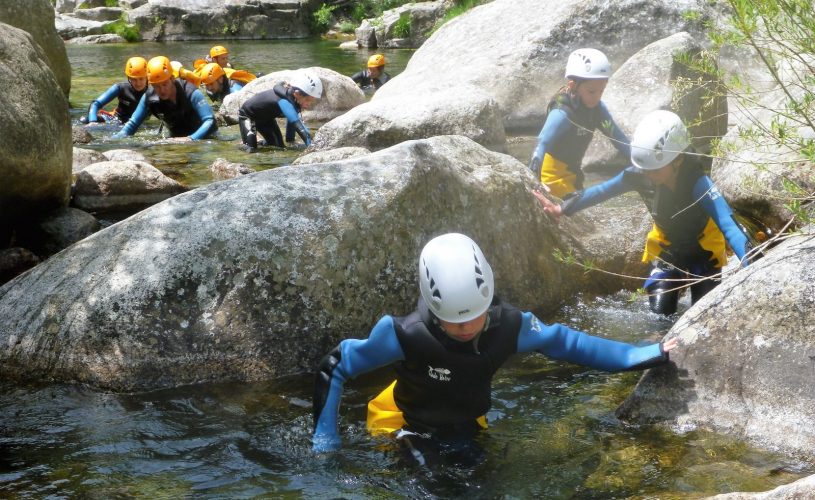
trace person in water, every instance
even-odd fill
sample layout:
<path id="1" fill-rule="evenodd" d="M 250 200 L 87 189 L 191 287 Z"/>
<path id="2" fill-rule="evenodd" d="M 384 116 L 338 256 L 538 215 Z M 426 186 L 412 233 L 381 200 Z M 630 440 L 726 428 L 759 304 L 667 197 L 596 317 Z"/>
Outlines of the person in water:
<path id="1" fill-rule="evenodd" d="M 649 210 L 654 222 L 653 228 L 648 235 L 642 260 L 651 264 L 650 275 L 644 286 L 649 295 L 650 309 L 658 314 L 669 315 L 676 311 L 679 295 L 684 283 L 690 283 L 693 304 L 720 282 L 719 275 L 727 260 L 725 240 L 745 266 L 751 245 L 742 227 L 734 218 L 732 210 L 703 168 L 698 156 L 693 153 L 687 130 L 680 117 L 671 111 L 657 110 L 646 115 L 636 128 L 631 145 L 631 166 L 605 182 L 573 193 L 560 204 L 555 204 L 539 193 L 535 193 L 546 213 L 556 218 L 562 215 L 569 215 L 629 191 L 637 191 Z"/>
<path id="2" fill-rule="evenodd" d="M 128 121 L 137 107 L 140 100 L 147 88 L 147 61 L 141 57 L 131 57 L 126 61 L 125 70 L 127 81 L 115 83 L 104 93 L 98 97 L 90 104 L 87 116 L 83 122 L 88 123 L 106 122 L 116 120 L 123 123 Z M 111 102 L 114 98 L 118 98 L 118 104 L 113 113 L 108 112 L 103 109 L 105 105 Z"/>
<path id="3" fill-rule="evenodd" d="M 208 96 L 213 103 L 222 102 L 225 97 L 242 89 L 245 84 L 255 79 L 255 75 L 242 70 L 234 70 L 230 68 L 225 69 L 213 62 L 200 67 L 196 72 L 205 88 Z"/>
<path id="4" fill-rule="evenodd" d="M 212 47 L 207 55 L 204 60 L 207 63 L 214 62 L 218 64 L 223 68 L 232 68 L 232 67 L 229 61 L 229 51 L 223 46 L 218 45 Z"/>
<path id="5" fill-rule="evenodd" d="M 494 295 L 493 271 L 477 244 L 464 234 L 449 233 L 431 239 L 421 251 L 418 268 L 420 297 L 416 311 L 401 317 L 387 315 L 381 318 L 366 339 L 345 339 L 323 358 L 316 371 L 313 410 L 314 421 L 313 450 L 317 452 L 336 450 L 341 444 L 337 423 L 341 394 L 346 380 L 381 367 L 395 364 L 396 380 L 368 404 L 367 429 L 374 434 L 393 433 L 420 463 L 424 461 L 416 446 L 418 441 L 468 438 L 487 427 L 486 414 L 490 408 L 491 381 L 496 371 L 512 354 L 536 351 L 549 357 L 607 371 L 638 370 L 666 363 L 669 352 L 677 346 L 677 339 L 640 347 L 589 335 L 558 324 L 546 325 L 530 312 L 522 312 Z"/>
<path id="6" fill-rule="evenodd" d="M 376 91 L 390 79 L 390 75 L 384 71 L 386 62 L 383 54 L 376 54 L 369 57 L 367 64 L 367 68 L 360 71 L 351 76 L 352 80 L 362 89 L 368 91 Z"/>
<path id="7" fill-rule="evenodd" d="M 613 146 L 627 158 L 630 154 L 629 140 L 613 119 L 601 99 L 611 74 L 611 66 L 606 56 L 598 49 L 584 48 L 573 51 L 567 61 L 565 76 L 568 83 L 549 101 L 545 122 L 538 137 L 538 141 L 529 163 L 529 168 L 546 188 L 554 195 L 561 198 L 572 192 L 583 188 L 584 177 L 581 168 L 581 162 L 597 128 L 611 139 Z"/>
<path id="8" fill-rule="evenodd" d="M 285 117 L 287 121 L 286 134 L 286 142 L 293 142 L 295 131 L 308 147 L 311 143 L 311 135 L 308 129 L 303 123 L 300 116 L 301 109 L 309 109 L 322 96 L 323 88 L 320 78 L 304 72 L 299 72 L 294 75 L 289 83 L 280 82 L 272 89 L 261 92 L 248 99 L 239 107 L 238 120 L 243 146 L 252 152 L 258 147 L 257 132 L 262 135 L 268 146 L 284 147 L 283 137 L 276 119 Z"/>
<path id="9" fill-rule="evenodd" d="M 195 85 L 184 79 L 176 79 L 173 75 L 173 70 L 170 60 L 162 55 L 151 59 L 147 65 L 148 80 L 150 87 L 142 97 L 134 113 L 121 131 L 114 135 L 114 139 L 133 135 L 150 113 L 160 119 L 170 132 L 170 136 L 180 141 L 205 139 L 215 133 L 218 128 L 211 108 L 202 94 Z"/>

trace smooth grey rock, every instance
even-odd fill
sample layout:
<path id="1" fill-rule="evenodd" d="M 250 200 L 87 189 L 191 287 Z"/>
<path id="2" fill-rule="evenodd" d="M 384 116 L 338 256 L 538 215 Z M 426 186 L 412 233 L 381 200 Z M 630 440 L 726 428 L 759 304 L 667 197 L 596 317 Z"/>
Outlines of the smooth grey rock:
<path id="1" fill-rule="evenodd" d="M 89 45 L 94 44 L 119 43 L 126 43 L 127 41 L 119 35 L 111 33 L 106 34 L 92 35 L 68 39 L 64 42 L 67 44 L 74 44 L 78 45 L 83 44 Z"/>
<path id="2" fill-rule="evenodd" d="M 770 491 L 756 493 L 752 492 L 742 492 L 722 494 L 709 497 L 705 500 L 806 500 L 815 498 L 815 475 L 811 475 L 789 484 L 780 486 Z"/>
<path id="3" fill-rule="evenodd" d="M 42 258 L 50 256 L 89 236 L 100 229 L 100 223 L 91 214 L 72 207 L 65 207 L 47 215 L 33 226 L 22 232 L 20 237 L 25 247 L 29 248 Z"/>
<path id="4" fill-rule="evenodd" d="M 149 162 L 146 156 L 142 153 L 138 151 L 126 149 L 114 149 L 105 151 L 102 153 L 105 158 L 110 161 L 132 161 Z"/>
<path id="5" fill-rule="evenodd" d="M 811 387 L 815 348 L 815 234 L 810 226 L 804 233 L 790 238 L 773 249 L 762 259 L 730 276 L 690 308 L 671 329 L 666 338 L 678 337 L 681 345 L 671 355 L 671 365 L 650 370 L 643 376 L 633 392 L 617 411 L 619 418 L 639 422 L 662 422 L 681 430 L 703 427 L 730 434 L 739 439 L 812 462 L 815 458 L 815 394 Z"/>
<path id="6" fill-rule="evenodd" d="M 0 23 L 6 23 L 29 33 L 35 42 L 43 51 L 45 60 L 52 71 L 65 97 L 69 95 L 71 84 L 71 68 L 64 45 L 55 28 L 55 15 L 54 8 L 49 0 L 1 0 L 0 5 Z"/>
<path id="7" fill-rule="evenodd" d="M 244 102 L 259 93 L 271 89 L 280 81 L 288 81 L 296 71 L 306 71 L 321 79 L 323 86 L 323 96 L 317 102 L 312 109 L 303 111 L 302 116 L 306 122 L 330 120 L 361 104 L 366 101 L 365 95 L 349 77 L 326 68 L 318 67 L 310 67 L 296 70 L 284 70 L 267 74 L 250 82 L 239 92 L 226 96 L 220 108 L 220 112 L 229 124 L 237 123 L 238 110 Z"/>
<path id="8" fill-rule="evenodd" d="M 3 181 L 0 187 L 0 226 L 14 222 L 19 215 L 30 217 L 67 205 L 70 190 L 72 154 L 70 120 L 67 100 L 47 62 L 45 54 L 28 33 L 12 26 L 0 23 L 0 68 L 6 68 L 0 72 L 0 149 L 0 177 Z M 1 4 L 0 11 L 8 8 L 8 4 Z"/>
<path id="9" fill-rule="evenodd" d="M 86 167 L 78 173 L 75 185 L 73 201 L 74 206 L 86 210 L 125 210 L 157 203 L 184 191 L 184 187 L 176 181 L 166 176 L 153 166 L 143 161 L 107 161 L 93 164 Z"/>
<path id="10" fill-rule="evenodd" d="M 74 10 L 73 16 L 79 19 L 97 21 L 115 21 L 120 19 L 124 11 L 120 8 L 116 7 L 106 7 L 105 6 L 92 8 Z"/>
<path id="11" fill-rule="evenodd" d="M 80 382 L 125 391 L 227 379 L 260 380 L 312 369 L 327 350 L 343 338 L 364 336 L 383 313 L 407 314 L 417 301 L 416 260 L 421 247 L 435 235 L 456 230 L 473 236 L 491 261 L 502 297 L 520 307 L 553 310 L 563 298 L 590 284 L 581 270 L 562 266 L 552 255 L 554 248 L 581 250 L 546 217 L 529 191 L 536 183 L 528 169 L 514 158 L 486 150 L 464 137 L 446 136 L 406 143 L 362 157 L 337 162 L 272 169 L 205 186 L 149 208 L 99 232 L 56 255 L 0 291 L 0 376 Z"/>
<path id="12" fill-rule="evenodd" d="M 397 48 L 418 48 L 426 41 L 435 25 L 445 15 L 445 2 L 441 0 L 409 3 L 387 10 L 380 16 L 376 18 L 363 20 L 355 32 L 359 47 L 374 49 L 380 47 Z M 394 33 L 394 28 L 402 16 L 409 18 L 411 30 L 409 38 L 397 38 Z"/>
<path id="13" fill-rule="evenodd" d="M 91 164 L 108 160 L 104 154 L 94 150 L 80 148 L 74 147 L 73 150 L 72 174 L 76 174 L 85 167 Z"/>
<path id="14" fill-rule="evenodd" d="M 73 125 L 71 128 L 72 140 L 73 144 L 87 144 L 93 141 L 93 137 L 84 126 L 80 125 Z"/>
<path id="15" fill-rule="evenodd" d="M 27 249 L 19 247 L 4 249 L 0 250 L 0 286 L 29 269 L 39 264 L 40 260 L 34 253 Z"/>
<path id="16" fill-rule="evenodd" d="M 301 165 L 319 163 L 333 162 L 367 155 L 372 152 L 368 149 L 357 147 L 340 147 L 342 148 L 331 149 L 323 151 L 318 151 L 305 154 L 296 158 L 291 164 L 294 165 Z"/>
<path id="17" fill-rule="evenodd" d="M 94 35 L 102 35 L 104 27 L 106 23 L 102 21 L 86 20 L 80 19 L 76 17 L 64 14 L 58 14 L 55 20 L 55 27 L 59 35 L 63 38 L 68 39 L 86 37 Z"/>
<path id="18" fill-rule="evenodd" d="M 212 173 L 215 180 L 221 180 L 228 179 L 251 173 L 255 171 L 252 167 L 242 163 L 238 163 L 230 162 L 222 158 L 217 158 L 213 164 L 209 168 Z"/>

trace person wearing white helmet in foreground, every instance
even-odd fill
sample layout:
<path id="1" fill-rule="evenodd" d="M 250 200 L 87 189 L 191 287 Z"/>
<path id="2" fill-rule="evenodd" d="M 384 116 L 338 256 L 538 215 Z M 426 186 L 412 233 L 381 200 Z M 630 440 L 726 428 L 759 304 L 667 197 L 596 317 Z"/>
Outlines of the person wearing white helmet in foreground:
<path id="1" fill-rule="evenodd" d="M 727 259 L 725 241 L 746 267 L 748 263 L 746 256 L 752 247 L 744 230 L 733 217 L 733 212 L 712 181 L 705 173 L 697 156 L 693 153 L 688 132 L 680 117 L 671 111 L 657 110 L 646 115 L 636 128 L 631 145 L 631 166 L 613 178 L 569 196 L 558 206 L 539 193 L 535 193 L 547 213 L 557 218 L 562 214 L 569 215 L 629 191 L 638 191 L 655 222 L 648 236 L 642 260 L 651 264 L 651 273 L 643 286 L 649 295 L 650 308 L 657 313 L 667 315 L 675 313 L 680 291 L 690 283 L 693 304 L 719 283 L 719 274 Z"/>
<path id="2" fill-rule="evenodd" d="M 297 72 L 288 83 L 280 82 L 272 89 L 258 93 L 243 103 L 239 109 L 238 118 L 243 146 L 250 151 L 254 151 L 258 146 L 257 133 L 262 135 L 268 146 L 285 147 L 281 132 L 275 119 L 284 117 L 287 121 L 286 142 L 293 142 L 295 131 L 308 147 L 311 143 L 311 135 L 308 129 L 303 123 L 300 116 L 301 109 L 309 109 L 322 96 L 323 86 L 320 78 L 305 72 Z"/>
<path id="3" fill-rule="evenodd" d="M 490 408 L 491 381 L 496 371 L 512 354 L 536 351 L 549 357 L 607 371 L 638 370 L 666 363 L 669 352 L 677 346 L 677 339 L 641 347 L 588 335 L 559 324 L 546 325 L 529 312 L 523 312 L 500 300 L 495 294 L 493 271 L 477 244 L 464 234 L 449 233 L 434 238 L 426 244 L 419 257 L 418 268 L 420 297 L 415 311 L 403 317 L 387 315 L 381 318 L 365 340 L 345 339 L 321 360 L 316 373 L 313 405 L 314 417 L 313 449 L 317 452 L 336 450 L 341 444 L 337 423 L 341 394 L 346 380 L 381 367 L 395 365 L 396 380 L 368 404 L 367 426 L 370 433 L 394 435 L 421 465 L 427 458 L 419 449 L 438 441 L 468 439 L 487 426 L 485 415 Z"/>
<path id="4" fill-rule="evenodd" d="M 588 48 L 572 51 L 567 63 L 565 75 L 567 83 L 549 102 L 545 121 L 528 166 L 544 186 L 555 196 L 562 197 L 583 187 L 582 161 L 596 128 L 611 139 L 613 146 L 627 158 L 630 154 L 628 138 L 613 119 L 601 99 L 611 74 L 611 66 L 605 55 L 599 50 Z"/>

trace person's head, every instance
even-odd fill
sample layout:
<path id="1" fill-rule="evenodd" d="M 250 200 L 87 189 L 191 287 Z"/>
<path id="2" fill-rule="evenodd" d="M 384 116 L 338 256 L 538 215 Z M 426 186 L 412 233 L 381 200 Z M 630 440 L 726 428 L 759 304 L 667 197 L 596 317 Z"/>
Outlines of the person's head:
<path id="1" fill-rule="evenodd" d="M 164 56 L 158 56 L 149 60 L 147 66 L 147 73 L 148 81 L 155 91 L 160 100 L 172 100 L 175 96 L 175 89 L 172 65 L 169 59 Z"/>
<path id="2" fill-rule="evenodd" d="M 227 49 L 223 46 L 218 45 L 211 48 L 209 53 L 211 60 L 224 68 L 229 62 L 229 53 Z"/>
<path id="3" fill-rule="evenodd" d="M 682 153 L 690 146 L 690 138 L 686 127 L 679 116 L 672 112 L 664 110 L 657 110 L 649 113 L 642 119 L 636 128 L 631 140 L 631 163 L 638 169 L 644 172 L 651 181 L 657 184 L 665 184 L 674 174 L 683 161 Z"/>
<path id="4" fill-rule="evenodd" d="M 202 82 L 206 87 L 207 90 L 212 93 L 216 93 L 221 91 L 224 84 L 224 79 L 222 78 L 225 74 L 223 69 L 219 64 L 212 62 L 214 63 L 209 63 L 200 68 L 198 72 Z"/>
<path id="5" fill-rule="evenodd" d="M 323 88 L 321 79 L 315 76 L 305 72 L 297 72 L 291 79 L 289 83 L 293 90 L 293 94 L 298 105 L 304 109 L 309 109 L 322 96 Z"/>
<path id="6" fill-rule="evenodd" d="M 494 292 L 494 279 L 492 270 L 480 248 L 472 239 L 460 233 L 449 233 L 434 238 L 425 245 L 419 257 L 419 286 L 422 297 L 433 315 L 437 318 L 442 329 L 451 337 L 462 342 L 471 340 L 486 327 L 487 316 Z"/>
<path id="7" fill-rule="evenodd" d="M 381 75 L 384 70 L 385 64 L 386 63 L 384 55 L 380 54 L 375 54 L 370 56 L 367 63 L 367 67 L 370 75 L 373 78 L 377 78 Z"/>
<path id="8" fill-rule="evenodd" d="M 611 73 L 611 66 L 606 56 L 599 50 L 589 48 L 577 49 L 570 54 L 567 62 L 565 76 L 567 80 L 567 87 L 572 94 L 577 96 L 586 107 L 593 108 L 599 104 Z"/>
<path id="9" fill-rule="evenodd" d="M 125 73 L 132 87 L 139 92 L 145 89 L 147 85 L 147 61 L 142 57 L 132 57 L 126 62 Z"/>

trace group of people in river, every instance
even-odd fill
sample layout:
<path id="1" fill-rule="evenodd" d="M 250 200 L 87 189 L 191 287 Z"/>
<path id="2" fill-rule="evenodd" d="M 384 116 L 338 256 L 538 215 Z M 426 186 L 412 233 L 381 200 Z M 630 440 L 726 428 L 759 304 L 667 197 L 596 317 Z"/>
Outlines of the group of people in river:
<path id="1" fill-rule="evenodd" d="M 368 403 L 367 430 L 393 436 L 417 463 L 431 465 L 444 450 L 455 452 L 485 427 L 493 375 L 512 354 L 536 351 L 550 357 L 606 371 L 639 370 L 668 362 L 668 353 L 678 346 L 677 338 L 642 347 L 592 336 L 558 324 L 546 325 L 530 312 L 523 312 L 497 298 L 492 269 L 477 243 L 464 234 L 450 233 L 432 238 L 421 251 L 418 263 L 419 300 L 416 309 L 406 316 L 383 316 L 365 339 L 344 339 L 320 361 L 315 376 L 313 450 L 323 452 L 339 449 L 341 442 L 337 426 L 341 394 L 346 380 L 387 365 L 395 365 L 396 380 Z M 700 163 L 682 119 L 672 111 L 658 110 L 645 115 L 630 140 L 615 122 L 601 98 L 612 72 L 608 58 L 596 48 L 574 50 L 566 63 L 566 85 L 549 101 L 546 118 L 529 164 L 544 191 L 563 200 L 558 204 L 540 191 L 534 192 L 545 212 L 556 220 L 629 191 L 638 191 L 655 223 L 647 238 L 643 260 L 651 264 L 651 273 L 645 284 L 651 310 L 664 316 L 675 313 L 680 292 L 689 283 L 693 304 L 719 283 L 728 245 L 746 267 L 751 248 L 746 233 Z M 607 181 L 584 189 L 580 165 L 596 128 L 609 137 L 616 148 L 630 159 L 631 165 Z"/>
<path id="2" fill-rule="evenodd" d="M 138 56 L 129 58 L 125 65 L 126 81 L 117 82 L 92 102 L 83 121 L 87 124 L 117 122 L 123 125 L 113 138 L 131 137 L 150 115 L 156 116 L 167 130 L 172 140 L 178 142 L 212 138 L 218 127 L 213 108 L 227 96 L 237 92 L 258 76 L 247 71 L 234 69 L 229 60 L 229 51 L 223 45 L 212 46 L 206 57 L 193 62 L 194 70 L 187 70 L 181 63 L 164 56 L 156 56 L 149 60 Z M 323 95 L 323 86 L 320 78 L 305 71 L 298 71 L 287 81 L 277 82 L 273 89 L 260 92 L 241 104 L 238 115 L 242 146 L 246 151 L 255 152 L 259 145 L 281 147 L 295 141 L 296 133 L 307 148 L 311 143 L 311 133 L 302 120 L 301 111 L 311 108 Z M 385 59 L 381 53 L 369 57 L 366 69 L 351 77 L 362 88 L 376 90 L 391 77 L 384 71 Z M 284 137 L 277 123 L 277 118 L 286 118 L 286 133 Z M 103 107 L 115 99 L 119 101 L 114 111 L 106 111 Z M 202 86 L 209 99 L 209 104 L 201 91 Z"/>

